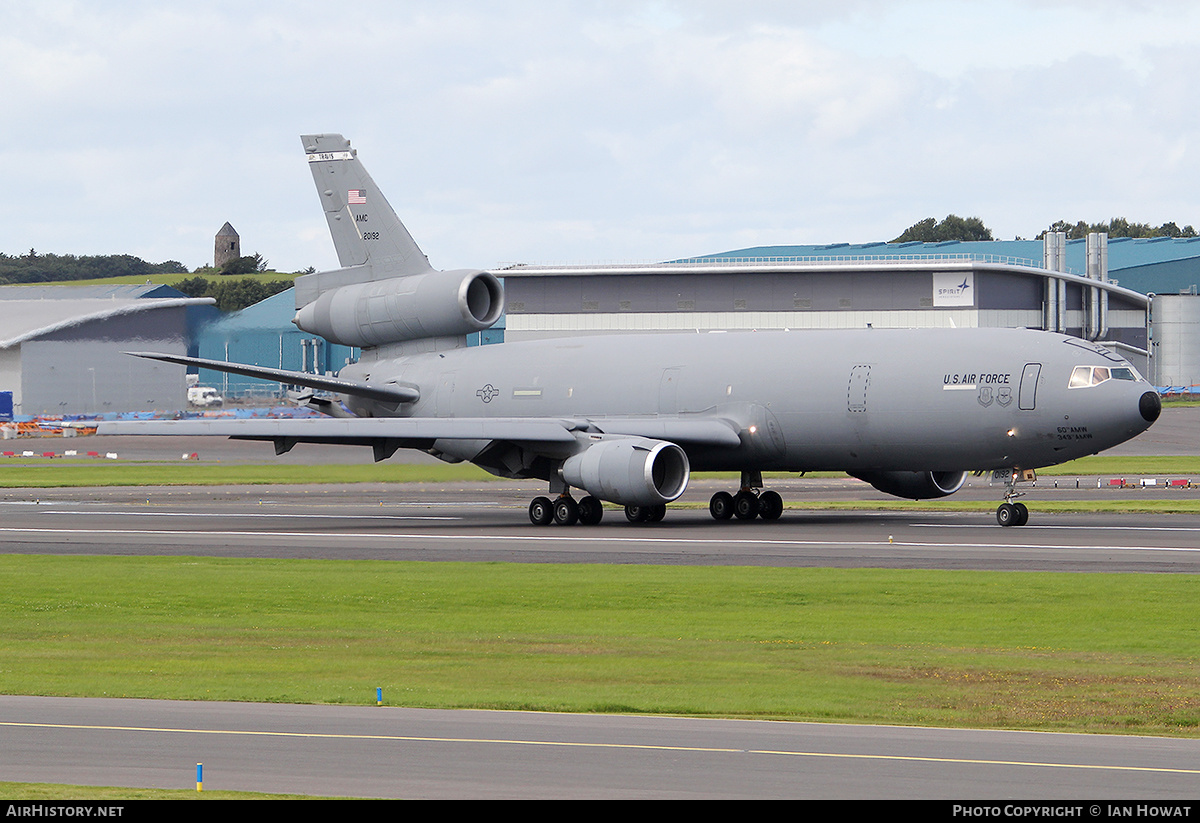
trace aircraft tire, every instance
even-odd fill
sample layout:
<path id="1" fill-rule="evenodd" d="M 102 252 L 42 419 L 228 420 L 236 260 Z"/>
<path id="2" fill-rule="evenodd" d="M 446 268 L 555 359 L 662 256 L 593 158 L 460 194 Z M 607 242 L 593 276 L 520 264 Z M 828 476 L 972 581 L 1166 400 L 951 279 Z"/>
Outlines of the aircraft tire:
<path id="1" fill-rule="evenodd" d="M 1001 504 L 996 511 L 996 518 L 999 525 L 1003 527 L 1009 527 L 1019 525 L 1019 515 L 1018 511 L 1014 505 L 1006 502 Z"/>
<path id="2" fill-rule="evenodd" d="M 1016 503 L 1012 505 L 1018 514 L 1017 521 L 1014 525 L 1019 526 L 1023 526 L 1027 524 L 1029 517 L 1029 510 L 1023 503 Z"/>
<path id="3" fill-rule="evenodd" d="M 740 491 L 734 499 L 734 515 L 740 520 L 746 521 L 751 520 L 758 516 L 761 508 L 758 497 L 751 492 L 747 491 Z"/>
<path id="4" fill-rule="evenodd" d="M 553 508 L 553 516 L 554 522 L 558 525 L 568 526 L 573 525 L 577 522 L 579 515 L 579 508 L 577 503 L 571 497 L 562 497 L 555 502 Z"/>
<path id="5" fill-rule="evenodd" d="M 549 499 L 545 497 L 537 497 L 531 503 L 529 507 L 529 516 L 531 521 L 534 525 L 541 526 L 548 525 L 554 519 L 554 509 L 553 505 Z"/>
<path id="6" fill-rule="evenodd" d="M 641 523 L 648 522 L 650 515 L 650 507 L 642 506 L 627 505 L 625 508 L 625 515 L 628 521 L 632 523 Z"/>
<path id="7" fill-rule="evenodd" d="M 760 510 L 759 515 L 764 521 L 773 521 L 779 519 L 783 511 L 783 501 L 780 495 L 771 489 L 762 493 L 759 497 Z"/>
<path id="8" fill-rule="evenodd" d="M 729 520 L 733 515 L 733 505 L 734 501 L 732 495 L 722 491 L 714 494 L 710 501 L 709 509 L 712 517 L 718 521 Z"/>
<path id="9" fill-rule="evenodd" d="M 661 522 L 665 517 L 667 509 L 666 504 L 660 504 L 649 507 L 649 514 L 646 519 L 646 522 Z"/>
<path id="10" fill-rule="evenodd" d="M 583 525 L 596 525 L 600 523 L 603 515 L 603 506 L 600 500 L 593 496 L 589 495 L 578 501 L 578 514 L 579 522 Z"/>

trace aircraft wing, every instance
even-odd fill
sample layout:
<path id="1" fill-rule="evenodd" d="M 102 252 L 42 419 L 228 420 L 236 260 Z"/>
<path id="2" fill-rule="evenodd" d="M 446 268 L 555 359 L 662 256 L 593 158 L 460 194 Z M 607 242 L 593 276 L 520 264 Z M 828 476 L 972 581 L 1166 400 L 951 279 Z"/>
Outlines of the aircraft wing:
<path id="1" fill-rule="evenodd" d="M 391 383 L 376 384 L 362 383 L 321 375 L 199 358 L 150 352 L 124 352 L 129 355 L 184 365 L 193 365 L 218 371 L 275 381 L 288 385 L 297 385 L 391 403 L 414 403 L 420 398 L 420 391 L 415 387 Z"/>
<path id="2" fill-rule="evenodd" d="M 425 442 L 441 439 L 570 442 L 574 440 L 570 421 L 546 419 L 502 418 L 311 418 L 307 419 L 221 419 L 121 421 L 99 423 L 98 434 L 119 435 L 207 435 L 260 440 L 287 439 L 296 442 L 338 443 L 366 443 L 382 439 Z"/>
<path id="3" fill-rule="evenodd" d="M 224 436 L 239 439 L 275 441 L 279 454 L 297 443 L 332 443 L 397 448 L 428 448 L 434 440 L 502 441 L 547 444 L 570 444 L 590 434 L 608 434 L 659 439 L 684 444 L 737 447 L 740 443 L 736 424 L 720 418 L 628 418 L 599 420 L 544 418 L 408 418 L 219 419 L 128 421 L 100 422 L 97 433 L 104 435 L 135 435 Z"/>

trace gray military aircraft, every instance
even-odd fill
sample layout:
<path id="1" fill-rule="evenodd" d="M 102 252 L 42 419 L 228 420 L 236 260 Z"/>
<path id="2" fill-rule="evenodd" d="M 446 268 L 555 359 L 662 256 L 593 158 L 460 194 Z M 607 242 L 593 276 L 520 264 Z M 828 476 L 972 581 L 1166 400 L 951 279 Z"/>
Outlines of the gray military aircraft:
<path id="1" fill-rule="evenodd" d="M 143 421 L 101 424 L 101 433 L 211 435 L 274 442 L 277 455 L 302 442 L 370 445 L 378 462 L 401 448 L 420 449 L 450 462 L 469 461 L 501 477 L 547 480 L 550 494 L 533 499 L 528 516 L 536 524 L 600 523 L 603 500 L 622 505 L 630 522 L 661 521 L 668 504 L 684 493 L 692 470 L 740 471 L 740 488 L 714 494 L 709 511 L 718 520 L 778 519 L 784 507 L 779 493 L 763 489 L 762 472 L 844 471 L 889 494 L 914 499 L 943 497 L 960 490 L 969 471 L 990 470 L 1005 478 L 1004 500 L 996 511 L 1000 526 L 1024 525 L 1029 515 L 1014 486 L 1025 472 L 1108 449 L 1145 431 L 1160 415 L 1160 397 L 1128 362 L 1094 343 L 1055 333 L 1018 329 L 822 330 L 569 338 L 466 348 L 466 336 L 495 324 L 503 309 L 504 286 L 486 270 L 434 270 L 341 134 L 301 137 L 342 268 L 296 278 L 296 326 L 332 341 L 362 348 L 361 358 L 332 377 L 165 354 L 132 354 L 333 392 L 341 399 L 312 399 L 328 417 L 296 420 Z"/>

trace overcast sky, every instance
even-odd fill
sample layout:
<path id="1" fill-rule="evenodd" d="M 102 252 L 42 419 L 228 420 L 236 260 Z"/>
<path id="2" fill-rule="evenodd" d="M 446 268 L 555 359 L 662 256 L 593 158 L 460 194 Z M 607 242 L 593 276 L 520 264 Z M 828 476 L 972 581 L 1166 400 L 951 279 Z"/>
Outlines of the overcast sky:
<path id="1" fill-rule="evenodd" d="M 1200 3 L 1145 0 L 918 0 L 611 2 L 404 2 L 225 2 L 6 0 L 0 7 L 0 154 L 5 172 L 0 205 L 0 252 L 131 253 L 154 262 L 175 258 L 191 268 L 212 262 L 213 236 L 227 219 L 240 232 L 243 253 L 260 252 L 280 271 L 337 266 L 299 138 L 301 133 L 340 132 L 350 139 L 373 177 L 436 268 L 489 267 L 501 262 L 642 262 L 766 244 L 887 241 L 924 216 L 980 216 L 998 238 L 1031 237 L 1056 219 L 1200 223 Z"/>

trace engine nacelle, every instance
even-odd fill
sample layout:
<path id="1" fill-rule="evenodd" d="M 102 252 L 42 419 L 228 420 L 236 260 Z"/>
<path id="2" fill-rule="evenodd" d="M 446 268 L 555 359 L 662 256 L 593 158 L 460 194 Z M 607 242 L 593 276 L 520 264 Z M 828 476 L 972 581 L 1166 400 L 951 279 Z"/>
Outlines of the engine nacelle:
<path id="1" fill-rule="evenodd" d="M 599 441 L 566 460 L 561 469 L 561 477 L 571 486 L 583 489 L 598 498 L 622 505 L 646 506 L 663 504 L 673 501 L 682 494 L 688 483 L 690 467 L 686 454 L 678 445 L 662 441 L 633 437 Z"/>
<path id="2" fill-rule="evenodd" d="M 916 500 L 945 497 L 958 491 L 964 484 L 968 472 L 939 472 L 888 471 L 884 472 L 851 473 L 851 475 L 868 483 L 881 492 L 900 497 Z"/>
<path id="3" fill-rule="evenodd" d="M 368 347 L 420 339 L 466 335 L 488 328 L 499 319 L 504 305 L 504 288 L 496 276 L 484 271 L 431 271 L 424 273 L 342 286 L 322 293 L 312 302 L 299 309 L 293 321 L 300 329 L 319 335 L 332 342 L 349 346 Z"/>

